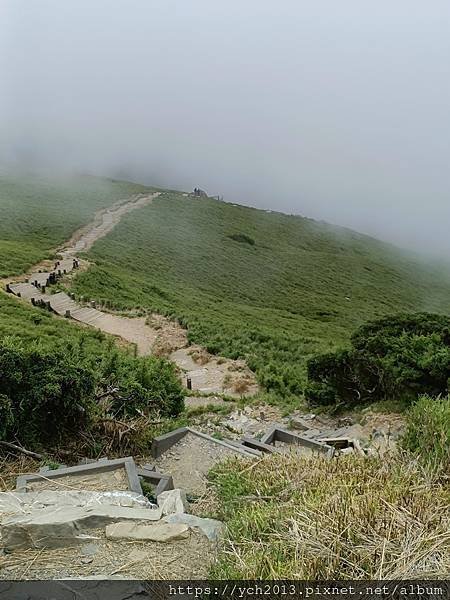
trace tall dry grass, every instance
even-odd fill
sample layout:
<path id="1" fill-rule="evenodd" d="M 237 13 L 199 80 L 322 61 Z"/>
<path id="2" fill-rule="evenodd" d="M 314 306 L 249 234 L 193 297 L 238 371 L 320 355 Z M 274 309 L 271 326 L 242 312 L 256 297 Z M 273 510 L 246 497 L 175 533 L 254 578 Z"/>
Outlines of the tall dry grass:
<path id="1" fill-rule="evenodd" d="M 228 536 L 221 549 L 218 563 L 214 569 L 213 576 L 231 578 L 372 579 L 445 577 L 450 571 L 450 487 L 415 461 L 401 455 L 369 458 L 349 456 L 333 460 L 320 457 L 299 460 L 297 456 L 274 455 L 250 465 L 230 461 L 212 473 L 221 503 L 221 515 L 228 523 Z"/>

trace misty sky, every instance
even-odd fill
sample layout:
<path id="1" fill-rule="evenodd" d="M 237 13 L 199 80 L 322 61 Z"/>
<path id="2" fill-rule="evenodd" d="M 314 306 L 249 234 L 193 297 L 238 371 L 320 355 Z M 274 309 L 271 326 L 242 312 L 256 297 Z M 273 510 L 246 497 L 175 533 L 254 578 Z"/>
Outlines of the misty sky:
<path id="1" fill-rule="evenodd" d="M 450 5 L 449 0 L 277 0 L 0 0 L 0 163 L 87 171 L 189 190 L 197 185 L 230 201 L 300 214 L 341 224 L 405 245 L 450 255 Z"/>

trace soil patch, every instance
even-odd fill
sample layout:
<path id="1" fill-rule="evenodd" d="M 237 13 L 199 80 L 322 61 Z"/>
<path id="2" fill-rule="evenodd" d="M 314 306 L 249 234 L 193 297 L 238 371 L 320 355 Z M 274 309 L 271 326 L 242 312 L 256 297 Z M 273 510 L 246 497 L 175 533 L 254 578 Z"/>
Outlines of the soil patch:
<path id="1" fill-rule="evenodd" d="M 108 579 L 112 576 L 120 576 L 126 579 L 144 580 L 149 579 L 206 579 L 210 565 L 214 557 L 214 548 L 207 538 L 199 533 L 192 531 L 187 539 L 168 543 L 125 541 L 111 541 L 106 539 L 104 530 L 91 530 L 88 535 L 95 537 L 85 545 L 58 549 L 17 551 L 0 557 L 0 580 L 33 580 L 71 578 L 80 578 L 98 576 Z"/>

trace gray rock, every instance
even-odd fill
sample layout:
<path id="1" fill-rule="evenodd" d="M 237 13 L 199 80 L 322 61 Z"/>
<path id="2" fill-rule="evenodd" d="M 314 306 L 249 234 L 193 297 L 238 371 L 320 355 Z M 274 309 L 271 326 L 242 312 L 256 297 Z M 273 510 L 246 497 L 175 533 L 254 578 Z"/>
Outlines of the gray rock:
<path id="1" fill-rule="evenodd" d="M 89 564 L 93 562 L 93 557 L 91 556 L 86 556 L 82 557 L 80 562 L 83 564 Z"/>
<path id="2" fill-rule="evenodd" d="M 214 519 L 202 518 L 189 514 L 173 514 L 168 516 L 164 517 L 163 521 L 170 523 L 179 523 L 187 525 L 191 528 L 199 529 L 210 541 L 217 541 L 223 528 L 223 523 Z"/>
<path id="3" fill-rule="evenodd" d="M 80 549 L 82 555 L 87 556 L 91 556 L 95 555 L 98 551 L 99 550 L 99 546 L 95 544 L 91 543 L 89 543 L 82 546 L 81 551 Z"/>
<path id="4" fill-rule="evenodd" d="M 145 525 L 126 522 L 120 522 L 107 526 L 105 531 L 107 539 L 125 539 L 140 540 L 160 542 L 167 542 L 189 538 L 189 527 L 184 524 L 158 523 L 150 525 Z"/>
<path id="5" fill-rule="evenodd" d="M 292 417 L 290 420 L 290 426 L 295 429 L 305 431 L 310 429 L 310 425 L 301 418 L 299 417 Z"/>
<path id="6" fill-rule="evenodd" d="M 93 528 L 97 528 L 120 521 L 152 521 L 161 519 L 161 509 L 126 508 L 118 506 L 101 505 L 94 507 L 50 507 L 33 511 L 29 514 L 16 516 L 5 520 L 0 527 L 3 544 L 6 549 L 25 548 L 53 548 L 84 543 L 88 538 L 82 532 Z"/>
<path id="7" fill-rule="evenodd" d="M 174 490 L 165 491 L 159 494 L 157 498 L 157 503 L 161 510 L 162 515 L 182 513 L 188 512 L 189 508 L 189 503 L 188 503 L 185 491 L 180 489 L 172 489 Z"/>
<path id="8" fill-rule="evenodd" d="M 312 413 L 308 414 L 304 414 L 302 415 L 302 419 L 306 421 L 307 420 L 312 420 L 316 418 L 316 414 Z"/>

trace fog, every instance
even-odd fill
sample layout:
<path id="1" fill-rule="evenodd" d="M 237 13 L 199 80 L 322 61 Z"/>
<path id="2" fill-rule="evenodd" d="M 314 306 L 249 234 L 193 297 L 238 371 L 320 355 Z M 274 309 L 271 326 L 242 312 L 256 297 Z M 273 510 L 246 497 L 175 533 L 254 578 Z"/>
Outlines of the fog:
<path id="1" fill-rule="evenodd" d="M 79 171 L 125 178 L 161 186 L 190 190 L 196 185 L 229 201 L 303 215 L 340 224 L 419 250 L 450 254 L 448 227 L 450 220 L 450 3 L 446 0 L 379 0 L 375 3 L 362 0 L 226 0 L 2 0 L 0 7 L 0 164 L 49 169 L 56 172 Z"/>

